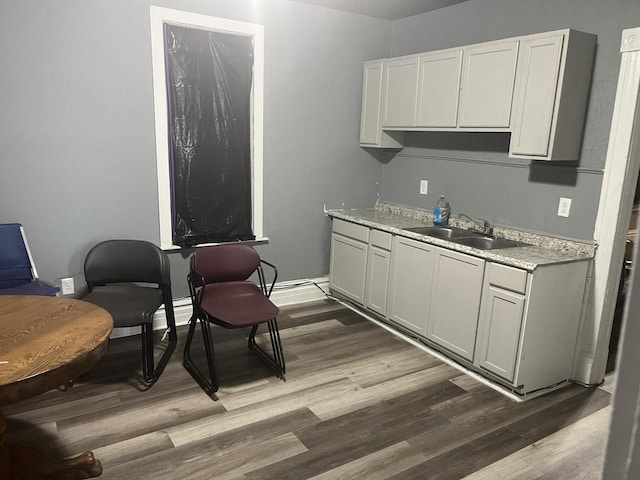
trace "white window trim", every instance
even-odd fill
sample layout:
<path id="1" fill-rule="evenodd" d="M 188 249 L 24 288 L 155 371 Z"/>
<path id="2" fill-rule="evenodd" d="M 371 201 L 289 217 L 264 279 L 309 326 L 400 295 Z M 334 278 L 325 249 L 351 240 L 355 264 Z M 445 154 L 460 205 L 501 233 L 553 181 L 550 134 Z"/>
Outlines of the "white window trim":
<path id="1" fill-rule="evenodd" d="M 253 68 L 251 126 L 252 148 L 251 154 L 252 174 L 252 228 L 257 241 L 265 241 L 263 229 L 263 105 L 264 65 L 264 29 L 262 25 L 253 24 L 154 6 L 150 6 L 153 84 L 155 115 L 157 173 L 160 235 L 160 247 L 164 249 L 174 249 L 181 248 L 173 244 L 172 233 L 171 200 L 169 162 L 168 114 L 163 25 L 166 23 L 229 33 L 253 36 L 254 62 Z"/>

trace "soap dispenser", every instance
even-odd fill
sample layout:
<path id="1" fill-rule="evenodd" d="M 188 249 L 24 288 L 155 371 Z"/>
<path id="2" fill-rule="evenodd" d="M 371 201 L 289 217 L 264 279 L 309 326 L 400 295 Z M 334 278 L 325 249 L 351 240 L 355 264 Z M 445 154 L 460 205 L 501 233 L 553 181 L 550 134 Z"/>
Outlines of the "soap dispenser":
<path id="1" fill-rule="evenodd" d="M 433 221 L 434 225 L 439 226 L 447 226 L 449 220 L 451 209 L 450 205 L 446 200 L 445 195 L 441 195 L 435 206 L 434 211 L 434 217 Z"/>

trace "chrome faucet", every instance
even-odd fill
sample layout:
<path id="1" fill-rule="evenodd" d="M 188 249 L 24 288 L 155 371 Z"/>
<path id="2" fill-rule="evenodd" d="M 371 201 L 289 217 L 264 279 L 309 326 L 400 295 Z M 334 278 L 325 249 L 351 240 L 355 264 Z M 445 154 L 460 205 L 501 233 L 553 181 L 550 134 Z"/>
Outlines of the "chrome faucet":
<path id="1" fill-rule="evenodd" d="M 481 228 L 477 228 L 475 229 L 488 236 L 493 236 L 493 226 L 486 219 L 480 218 L 476 220 L 462 213 L 458 213 L 459 218 L 465 218 L 470 221 L 477 226 L 481 226 Z M 478 222 L 479 219 L 482 223 Z"/>

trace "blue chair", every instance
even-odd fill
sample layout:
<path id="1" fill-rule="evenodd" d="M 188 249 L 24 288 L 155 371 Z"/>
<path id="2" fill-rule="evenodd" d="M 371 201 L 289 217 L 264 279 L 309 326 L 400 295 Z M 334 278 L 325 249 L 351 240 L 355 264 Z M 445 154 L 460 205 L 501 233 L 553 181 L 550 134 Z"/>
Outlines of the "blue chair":
<path id="1" fill-rule="evenodd" d="M 17 223 L 0 224 L 0 295 L 26 295 L 55 296 L 59 291 L 58 287 L 39 280 L 22 225 Z"/>

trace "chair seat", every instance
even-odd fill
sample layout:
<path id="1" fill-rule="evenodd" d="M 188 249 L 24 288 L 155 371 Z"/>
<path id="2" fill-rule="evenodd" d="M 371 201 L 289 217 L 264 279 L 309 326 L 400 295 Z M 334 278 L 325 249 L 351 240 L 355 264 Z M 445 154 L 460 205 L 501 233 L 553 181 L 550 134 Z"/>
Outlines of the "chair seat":
<path id="1" fill-rule="evenodd" d="M 99 306 L 109 311 L 113 318 L 115 327 L 126 327 L 137 326 L 143 323 L 152 323 L 154 313 L 163 302 L 162 292 L 156 288 L 145 287 L 133 285 L 111 285 L 95 287 L 88 295 L 83 298 L 83 300 Z"/>
<path id="2" fill-rule="evenodd" d="M 210 316 L 211 320 L 227 328 L 240 328 L 260 324 L 275 318 L 280 310 L 265 296 L 257 285 L 251 282 L 241 281 L 217 283 L 207 285 L 198 293 L 202 296 L 201 309 Z"/>
<path id="3" fill-rule="evenodd" d="M 0 295 L 27 295 L 50 296 L 54 296 L 59 292 L 59 288 L 39 280 L 32 281 L 29 281 L 21 285 L 3 289 L 0 290 Z"/>

